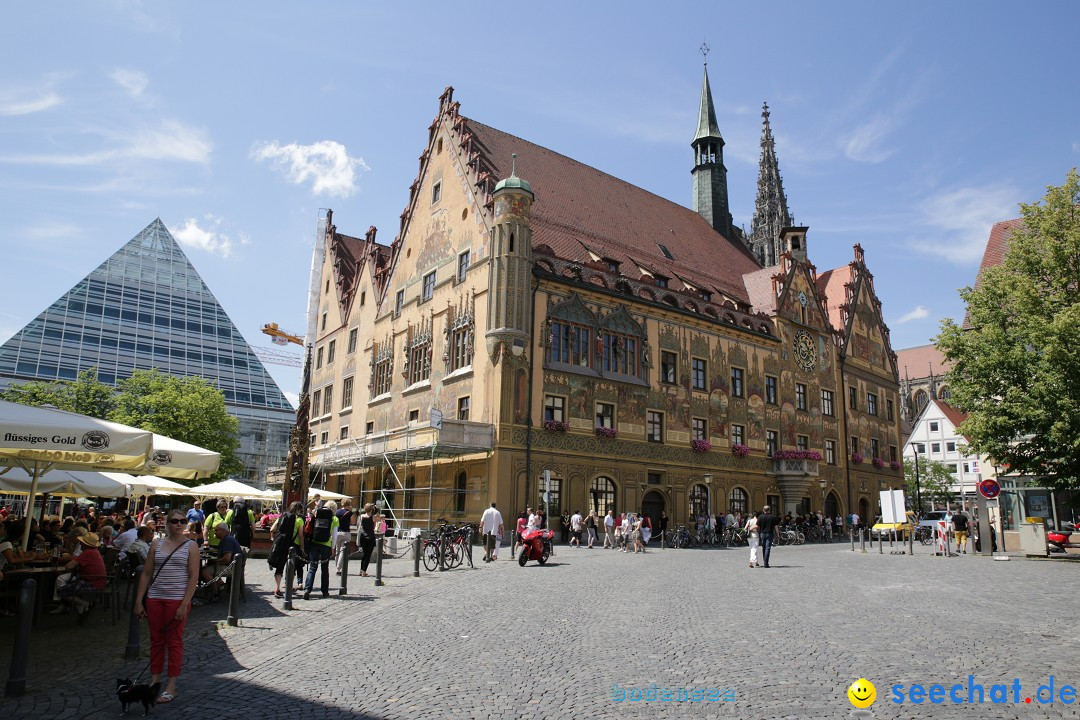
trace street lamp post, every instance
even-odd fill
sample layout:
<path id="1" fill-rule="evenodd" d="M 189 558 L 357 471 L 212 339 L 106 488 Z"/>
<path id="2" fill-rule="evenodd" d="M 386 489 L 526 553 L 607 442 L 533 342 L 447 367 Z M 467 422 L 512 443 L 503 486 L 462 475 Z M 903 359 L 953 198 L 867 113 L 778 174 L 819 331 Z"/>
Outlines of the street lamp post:
<path id="1" fill-rule="evenodd" d="M 919 466 L 919 458 L 918 445 L 913 445 L 915 453 L 915 470 L 916 492 L 917 513 L 921 519 L 922 511 L 920 479 Z"/>

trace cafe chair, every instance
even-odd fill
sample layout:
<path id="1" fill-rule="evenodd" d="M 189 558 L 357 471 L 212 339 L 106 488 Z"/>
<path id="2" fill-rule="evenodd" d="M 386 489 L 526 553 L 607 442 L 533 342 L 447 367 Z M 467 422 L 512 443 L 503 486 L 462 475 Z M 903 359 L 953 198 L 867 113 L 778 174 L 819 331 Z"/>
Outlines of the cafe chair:
<path id="1" fill-rule="evenodd" d="M 99 597 L 103 600 L 104 605 L 109 608 L 112 625 L 116 624 L 119 611 L 120 596 L 118 588 L 118 560 L 119 550 L 113 547 L 105 547 L 103 555 L 103 560 L 106 572 L 106 583 L 104 589 L 93 591 L 88 599 L 94 604 Z"/>

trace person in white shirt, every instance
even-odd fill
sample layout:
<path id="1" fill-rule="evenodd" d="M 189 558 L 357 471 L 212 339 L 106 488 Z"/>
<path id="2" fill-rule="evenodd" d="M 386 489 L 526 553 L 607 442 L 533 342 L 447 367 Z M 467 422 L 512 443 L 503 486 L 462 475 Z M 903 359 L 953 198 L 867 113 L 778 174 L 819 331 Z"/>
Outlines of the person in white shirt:
<path id="1" fill-rule="evenodd" d="M 496 509 L 496 503 L 493 501 L 483 514 L 481 520 L 481 530 L 485 537 L 485 552 L 484 561 L 489 562 L 497 560 L 498 545 L 501 544 L 501 538 L 504 530 L 502 514 Z"/>
<path id="2" fill-rule="evenodd" d="M 571 534 L 571 539 L 570 544 L 576 548 L 580 547 L 581 536 L 582 532 L 582 516 L 579 511 L 575 511 L 570 520 Z"/>
<path id="3" fill-rule="evenodd" d="M 114 538 L 113 543 L 113 547 L 119 551 L 119 557 L 123 557 L 127 546 L 137 539 L 137 529 L 133 522 L 129 520 L 124 525 L 130 524 L 132 526 L 126 529 Z"/>
<path id="4" fill-rule="evenodd" d="M 609 509 L 604 519 L 605 540 L 604 545 L 604 549 L 615 549 L 614 521 L 614 511 Z"/>
<path id="5" fill-rule="evenodd" d="M 728 527 L 735 527 L 736 523 L 736 519 L 733 513 L 729 510 L 725 517 L 725 525 Z"/>
<path id="6" fill-rule="evenodd" d="M 541 520 L 541 516 L 537 513 L 530 513 L 529 516 L 526 528 L 529 530 L 533 530 L 538 529 Z"/>

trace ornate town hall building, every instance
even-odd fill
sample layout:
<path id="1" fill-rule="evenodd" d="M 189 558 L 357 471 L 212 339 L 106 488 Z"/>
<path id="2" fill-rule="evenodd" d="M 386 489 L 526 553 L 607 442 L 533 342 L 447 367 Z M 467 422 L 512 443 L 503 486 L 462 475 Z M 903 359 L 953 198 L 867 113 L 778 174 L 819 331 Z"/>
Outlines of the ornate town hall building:
<path id="1" fill-rule="evenodd" d="M 465 117 L 450 87 L 441 95 L 396 237 L 388 246 L 378 242 L 373 227 L 363 237 L 341 234 L 327 213 L 309 395 L 303 399 L 310 418 L 311 468 L 327 488 L 387 502 L 399 524 L 426 526 L 433 518 L 475 519 L 490 499 L 513 514 L 547 497 L 552 517 L 565 510 L 667 511 L 675 523 L 708 512 L 760 509 L 766 502 L 792 512 L 811 509 L 866 517 L 877 511 L 877 491 L 901 485 L 897 363 L 861 247 L 856 245 L 849 265 L 821 273 L 808 261 L 808 227 L 792 227 L 765 106 L 758 197 L 749 237 L 736 230 L 729 208 L 723 146 L 706 73 L 693 149 L 691 210 L 543 147 Z"/>

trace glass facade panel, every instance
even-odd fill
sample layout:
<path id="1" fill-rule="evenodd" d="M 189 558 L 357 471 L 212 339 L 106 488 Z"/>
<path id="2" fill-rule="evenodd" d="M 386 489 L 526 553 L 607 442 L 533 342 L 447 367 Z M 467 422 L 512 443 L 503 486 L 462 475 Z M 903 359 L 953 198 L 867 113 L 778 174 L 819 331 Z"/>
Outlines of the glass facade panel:
<path id="1" fill-rule="evenodd" d="M 224 392 L 228 411 L 240 421 L 238 457 L 245 467 L 241 481 L 263 483 L 266 469 L 283 464 L 288 448 L 289 430 L 295 418 L 292 408 L 162 222 L 157 219 L 0 347 L 0 387 L 33 380 L 74 379 L 79 372 L 97 366 L 100 381 L 111 384 L 130 376 L 132 370 L 156 368 L 173 376 L 202 376 Z"/>

